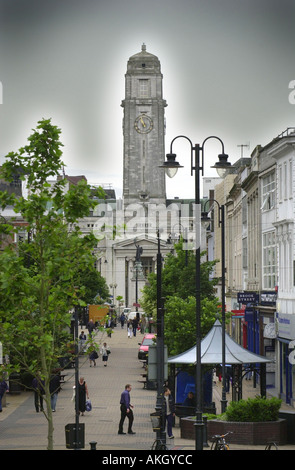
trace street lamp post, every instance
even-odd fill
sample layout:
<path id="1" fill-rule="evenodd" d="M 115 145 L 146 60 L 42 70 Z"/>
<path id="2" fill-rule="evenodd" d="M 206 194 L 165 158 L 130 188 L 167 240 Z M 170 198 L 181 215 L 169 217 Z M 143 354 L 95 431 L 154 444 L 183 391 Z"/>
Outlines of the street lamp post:
<path id="1" fill-rule="evenodd" d="M 136 247 L 135 269 L 135 290 L 136 300 L 135 298 L 136 315 L 137 321 L 139 321 L 138 302 L 138 279 L 142 280 L 144 277 L 142 271 L 141 256 L 143 252 L 143 248 L 138 245 L 136 245 L 137 240 L 136 238 L 134 242 Z"/>
<path id="2" fill-rule="evenodd" d="M 160 428 L 157 432 L 157 444 L 158 449 L 164 448 L 162 447 L 166 445 L 164 398 L 164 335 L 164 312 L 162 294 L 162 256 L 160 248 L 160 233 L 158 229 L 157 234 L 158 251 L 157 252 L 157 341 L 156 345 L 157 359 L 157 393 L 156 410 L 160 417 Z"/>
<path id="3" fill-rule="evenodd" d="M 203 174 L 204 162 L 204 145 L 206 141 L 212 138 L 216 139 L 222 144 L 222 154 L 219 155 L 219 161 L 215 164 L 215 168 L 221 170 L 229 167 L 231 165 L 227 161 L 228 156 L 224 152 L 224 145 L 221 139 L 215 136 L 211 136 L 205 139 L 202 145 L 197 144 L 193 145 L 191 140 L 187 137 L 183 135 L 179 135 L 172 140 L 170 146 L 170 153 L 166 155 L 167 161 L 160 167 L 165 168 L 167 176 L 173 177 L 181 166 L 176 160 L 176 154 L 172 154 L 172 147 L 175 140 L 179 138 L 184 138 L 189 141 L 191 148 L 191 175 L 195 170 L 195 228 L 200 227 L 200 220 L 197 220 L 197 209 L 200 209 L 200 170 Z M 195 450 L 203 450 L 203 428 L 204 426 L 202 418 L 202 382 L 201 359 L 201 311 L 200 280 L 200 241 L 198 236 L 196 243 L 195 255 L 196 269 L 196 279 L 195 283 L 196 301 L 196 377 L 195 381 L 196 393 L 196 417 Z M 200 163 L 200 152 L 202 156 Z"/>
<path id="4" fill-rule="evenodd" d="M 223 204 L 221 205 L 214 199 L 210 199 L 206 201 L 204 208 L 208 202 L 215 202 L 218 207 L 218 223 L 221 228 L 221 289 L 222 311 L 222 391 L 221 408 L 221 412 L 224 413 L 227 407 L 226 392 L 226 371 L 225 348 L 225 208 Z M 206 220 L 209 221 L 207 212 L 202 212 L 202 221 Z"/>
<path id="5" fill-rule="evenodd" d="M 79 421 L 79 354 L 78 331 L 78 309 L 75 304 L 74 311 L 74 326 L 75 348 L 75 450 L 78 450 L 80 448 L 79 441 L 80 441 L 79 436 L 79 426 L 80 428 Z"/>
<path id="6" fill-rule="evenodd" d="M 115 307 L 115 291 L 117 287 L 117 283 L 112 283 L 111 285 L 110 283 L 110 287 L 112 290 L 112 298 L 113 302 L 112 302 Z"/>

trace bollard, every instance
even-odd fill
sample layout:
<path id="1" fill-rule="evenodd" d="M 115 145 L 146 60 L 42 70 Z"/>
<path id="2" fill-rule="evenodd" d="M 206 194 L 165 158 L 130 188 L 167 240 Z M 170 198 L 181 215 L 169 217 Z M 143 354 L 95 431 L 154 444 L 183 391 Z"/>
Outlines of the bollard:
<path id="1" fill-rule="evenodd" d="M 90 450 L 96 450 L 96 446 L 97 442 L 96 441 L 93 441 L 89 442 L 90 446 Z"/>
<path id="2" fill-rule="evenodd" d="M 207 418 L 208 420 L 207 416 L 203 416 L 204 427 L 203 430 L 203 447 L 209 447 L 207 440 Z"/>

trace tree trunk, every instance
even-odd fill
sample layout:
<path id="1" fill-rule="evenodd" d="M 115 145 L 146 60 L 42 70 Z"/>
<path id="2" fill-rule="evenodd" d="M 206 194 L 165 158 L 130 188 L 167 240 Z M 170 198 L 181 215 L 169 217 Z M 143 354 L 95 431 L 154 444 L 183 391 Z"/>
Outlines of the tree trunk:
<path id="1" fill-rule="evenodd" d="M 49 381 L 46 385 L 45 389 L 45 393 L 46 409 L 47 410 L 46 415 L 47 422 L 48 426 L 47 433 L 47 450 L 53 450 L 53 446 L 54 442 L 53 437 L 54 428 L 53 421 L 53 417 L 51 405 L 51 397 L 49 389 Z"/>
<path id="2" fill-rule="evenodd" d="M 40 350 L 42 369 L 43 376 L 45 377 L 45 393 L 46 411 L 45 415 L 47 420 L 48 427 L 47 432 L 47 450 L 53 450 L 53 446 L 54 442 L 53 437 L 54 428 L 53 423 L 53 419 L 51 403 L 50 385 L 51 375 L 51 363 L 47 364 L 46 359 L 46 354 L 45 349 L 41 346 Z"/>

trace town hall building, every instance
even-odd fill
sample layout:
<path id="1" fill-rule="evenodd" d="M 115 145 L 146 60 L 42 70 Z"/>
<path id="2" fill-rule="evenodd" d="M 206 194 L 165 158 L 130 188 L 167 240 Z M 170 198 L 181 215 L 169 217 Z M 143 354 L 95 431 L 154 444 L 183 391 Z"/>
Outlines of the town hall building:
<path id="1" fill-rule="evenodd" d="M 116 296 L 123 296 L 124 305 L 134 309 L 136 302 L 139 306 L 140 292 L 146 281 L 148 273 L 155 271 L 159 235 L 162 257 L 171 251 L 171 246 L 166 243 L 172 227 L 179 233 L 179 203 L 167 209 L 165 173 L 159 166 L 165 161 L 165 108 L 167 104 L 163 96 L 163 78 L 159 58 L 148 52 L 144 43 L 140 52 L 129 58 L 125 78 L 125 96 L 121 104 L 123 111 L 123 201 L 105 200 L 106 209 L 103 214 L 108 216 L 107 226 L 116 229 L 111 231 L 98 243 L 98 268 L 110 287 L 115 302 Z M 136 262 L 137 247 L 141 248 L 140 264 Z M 99 216 L 102 216 L 102 207 L 98 206 Z"/>

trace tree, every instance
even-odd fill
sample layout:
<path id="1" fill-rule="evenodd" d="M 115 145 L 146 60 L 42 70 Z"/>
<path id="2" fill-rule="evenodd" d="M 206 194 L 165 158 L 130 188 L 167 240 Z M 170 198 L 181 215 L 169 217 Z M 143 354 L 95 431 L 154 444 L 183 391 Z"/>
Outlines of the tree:
<path id="1" fill-rule="evenodd" d="M 86 304 L 93 304 L 97 303 L 97 299 L 100 299 L 100 302 L 106 301 L 109 297 L 109 290 L 105 278 L 98 272 L 93 263 L 92 265 L 85 267 L 87 268 L 79 273 L 81 281 L 82 283 L 82 279 L 85 286 L 84 294 L 80 297 Z"/>
<path id="2" fill-rule="evenodd" d="M 195 254 L 189 250 L 186 258 L 185 253 L 182 249 L 182 241 L 174 245 L 176 254 L 168 254 L 165 260 L 165 264 L 162 270 L 162 297 L 165 298 L 165 343 L 168 348 L 169 355 L 174 355 L 184 351 L 195 344 L 196 336 L 196 327 L 195 272 Z M 215 296 L 214 289 L 217 281 L 214 279 L 210 280 L 210 275 L 217 261 L 211 262 L 206 261 L 201 264 L 201 315 L 202 335 L 205 336 L 212 326 L 220 310 L 219 306 L 220 302 Z M 141 301 L 144 311 L 151 316 L 156 317 L 157 309 L 157 274 L 151 273 L 148 278 L 148 284 L 142 289 L 143 295 Z"/>
<path id="3" fill-rule="evenodd" d="M 13 206 L 16 213 L 21 215 L 27 224 L 26 228 L 28 236 L 16 249 L 11 243 L 0 255 L 1 270 L 0 275 L 0 339 L 4 346 L 4 352 L 9 355 L 10 363 L 6 368 L 8 372 L 24 370 L 44 381 L 46 409 L 44 413 L 48 422 L 48 449 L 53 449 L 53 424 L 49 386 L 52 372 L 58 363 L 58 358 L 67 352 L 69 341 L 70 312 L 76 304 L 81 304 L 80 297 L 86 292 L 81 273 L 87 271 L 93 264 L 92 251 L 97 242 L 93 235 L 82 237 L 76 224 L 77 219 L 89 215 L 89 210 L 97 204 L 91 198 L 91 189 L 83 180 L 76 186 L 71 186 L 68 192 L 65 191 L 65 180 L 57 178 L 62 171 L 64 165 L 61 159 L 60 129 L 52 125 L 50 120 L 42 119 L 28 139 L 29 143 L 18 151 L 9 153 L 1 169 L 1 177 L 9 182 L 19 175 L 26 180 L 29 191 L 28 197 L 17 197 L 6 192 L 0 192 L 0 205 L 3 209 L 9 204 Z M 58 179 L 54 185 L 49 185 L 48 177 Z M 11 232 L 19 230 L 11 224 L 9 228 Z M 0 227 L 8 233 L 7 223 Z M 99 197 L 103 197 L 101 187 L 97 192 Z M 69 223 L 74 228 L 68 230 Z"/>
<path id="4" fill-rule="evenodd" d="M 180 297 L 172 296 L 167 299 L 165 306 L 165 327 L 164 331 L 165 335 L 165 343 L 168 347 L 169 355 L 173 356 L 183 352 L 194 346 L 196 342 L 196 298 L 191 296 L 186 299 L 181 299 Z M 202 338 L 206 335 L 212 327 L 216 319 L 217 314 L 220 309 L 218 298 L 209 299 L 203 298 L 201 304 L 201 318 Z"/>

